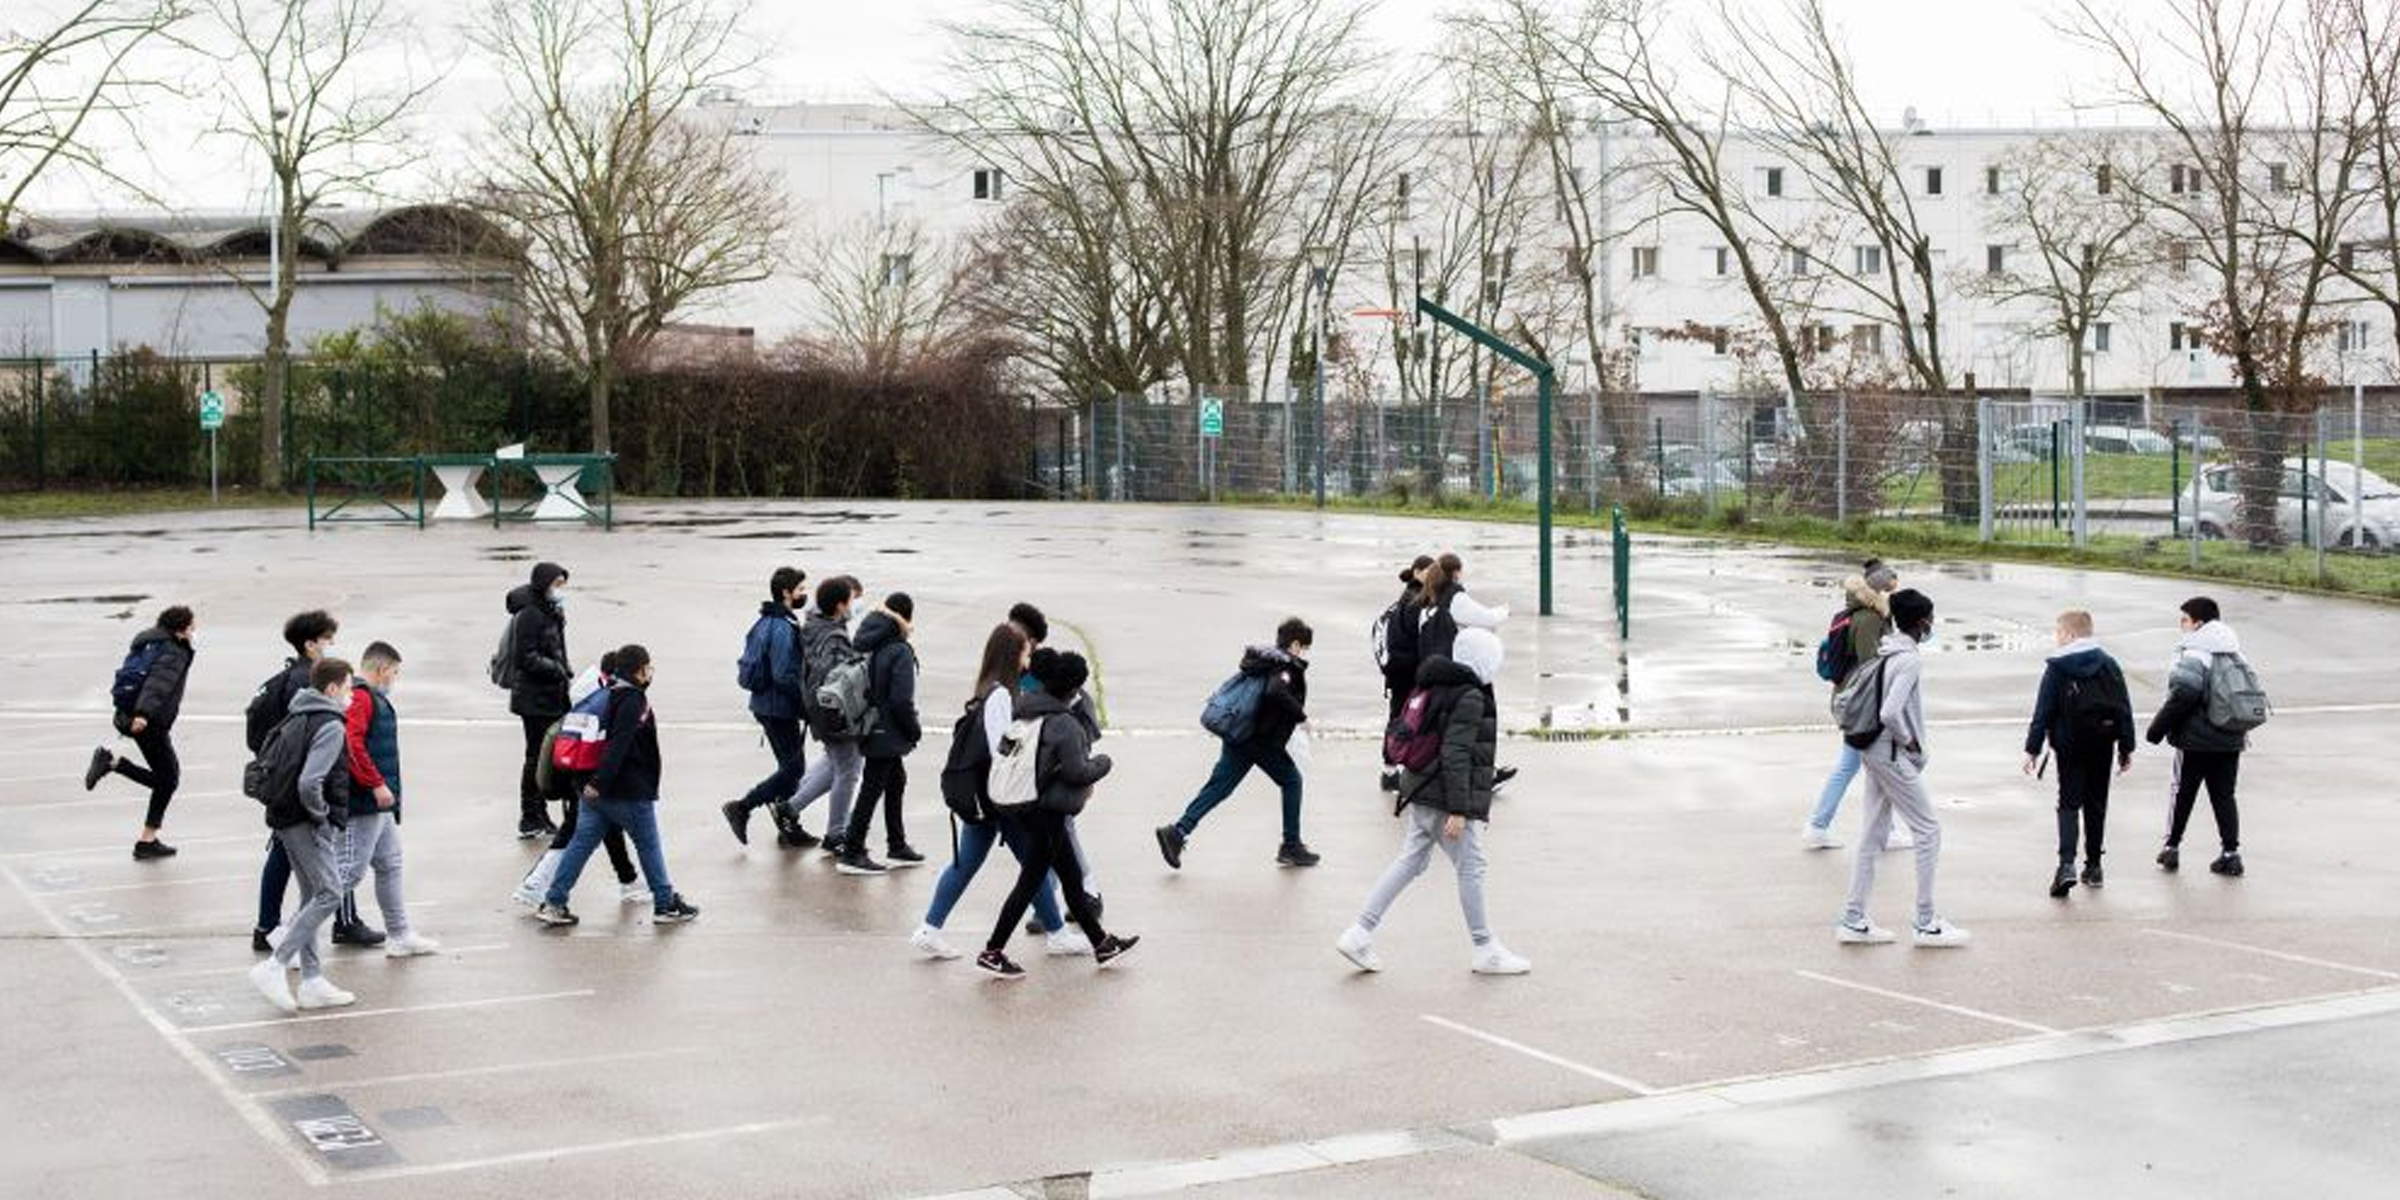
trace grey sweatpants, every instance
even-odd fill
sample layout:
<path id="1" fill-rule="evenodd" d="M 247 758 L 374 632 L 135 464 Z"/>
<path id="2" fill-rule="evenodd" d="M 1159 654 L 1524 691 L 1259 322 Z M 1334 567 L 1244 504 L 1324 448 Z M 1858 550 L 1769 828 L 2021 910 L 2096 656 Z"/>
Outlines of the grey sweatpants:
<path id="1" fill-rule="evenodd" d="M 371 815 L 352 815 L 337 839 L 337 866 L 340 876 L 340 888 L 346 895 L 360 883 L 371 866 L 375 877 L 375 895 L 391 938 L 403 938 L 411 928 L 405 909 L 402 887 L 403 858 L 398 823 L 388 812 Z"/>
<path id="2" fill-rule="evenodd" d="M 282 846 L 301 889 L 302 901 L 294 916 L 283 926 L 283 938 L 271 957 L 288 969 L 297 966 L 304 979 L 321 977 L 322 967 L 317 943 L 321 927 L 335 914 L 345 891 L 339 879 L 338 831 L 328 824 L 305 824 L 275 831 L 275 837 Z"/>
<path id="3" fill-rule="evenodd" d="M 1867 781 L 1863 835 L 1858 846 L 1844 920 L 1854 925 L 1866 921 L 1865 910 L 1873 889 L 1876 866 L 1895 818 L 1905 823 L 1914 837 L 1917 878 L 1915 921 L 1918 927 L 1928 926 L 1937 918 L 1933 896 L 1942 832 L 1922 780 L 1922 766 L 1904 750 L 1898 752 L 1888 739 L 1879 741 L 1861 754 Z"/>
<path id="4" fill-rule="evenodd" d="M 823 751 L 807 768 L 793 795 L 786 803 L 786 810 L 795 817 L 820 798 L 830 798 L 826 836 L 829 840 L 843 835 L 847 828 L 850 809 L 857 796 L 863 776 L 864 758 L 861 746 L 855 740 L 820 743 Z"/>
<path id="5" fill-rule="evenodd" d="M 1460 837 L 1453 841 L 1440 836 L 1448 813 L 1430 806 L 1411 804 L 1403 816 L 1404 832 L 1401 850 L 1370 893 L 1356 924 L 1370 933 L 1376 929 L 1398 896 L 1426 870 L 1432 852 L 1437 846 L 1450 858 L 1456 874 L 1460 904 L 1472 943 L 1479 948 L 1493 941 L 1486 918 L 1483 887 L 1488 865 L 1481 842 L 1485 821 L 1468 820 Z"/>

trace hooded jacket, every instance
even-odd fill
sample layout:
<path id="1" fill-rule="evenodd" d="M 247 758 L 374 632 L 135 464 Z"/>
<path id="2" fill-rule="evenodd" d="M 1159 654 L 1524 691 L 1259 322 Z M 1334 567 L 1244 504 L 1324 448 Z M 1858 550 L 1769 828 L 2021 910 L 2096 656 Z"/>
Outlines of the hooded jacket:
<path id="1" fill-rule="evenodd" d="M 1423 586 L 1412 578 L 1404 587 L 1397 601 L 1398 613 L 1386 630 L 1387 663 L 1384 669 L 1387 687 L 1403 692 L 1412 685 L 1422 658 L 1420 651 L 1420 632 L 1424 614 L 1418 602 Z"/>
<path id="2" fill-rule="evenodd" d="M 603 759 L 589 783 L 601 800 L 654 802 L 658 800 L 662 763 L 655 716 L 643 687 L 619 680 L 611 686 L 609 704 L 602 722 L 608 736 Z"/>
<path id="3" fill-rule="evenodd" d="M 862 744 L 863 753 L 870 758 L 902 758 L 915 749 L 924 736 L 916 700 L 919 665 L 910 637 L 913 628 L 907 620 L 881 608 L 862 621 L 854 645 L 869 661 L 869 697 L 878 717 L 874 730 Z"/>
<path id="4" fill-rule="evenodd" d="M 816 702 L 815 693 L 831 665 L 859 653 L 845 622 L 818 612 L 812 607 L 807 613 L 799 632 L 799 642 L 802 658 L 802 714 L 812 731 L 821 742 L 853 742 L 857 739 L 850 733 L 833 729 L 831 721 Z"/>
<path id="5" fill-rule="evenodd" d="M 1114 766 L 1107 754 L 1091 754 L 1092 728 L 1065 702 L 1047 692 L 1019 693 L 1014 702 L 1013 717 L 1020 721 L 1043 719 L 1034 761 L 1038 786 L 1036 805 L 1043 810 L 1074 816 L 1083 812 L 1094 786 L 1108 775 Z"/>
<path id="6" fill-rule="evenodd" d="M 132 640 L 128 650 L 138 652 L 155 643 L 159 645 L 159 650 L 129 715 L 147 719 L 147 729 L 162 734 L 170 731 L 178 718 L 194 650 L 189 642 L 162 627 L 152 626 L 141 631 Z"/>
<path id="7" fill-rule="evenodd" d="M 2029 757 L 2039 753 L 2045 740 L 2061 758 L 2089 748 L 2076 746 L 2062 706 L 2068 682 L 2098 689 L 2099 697 L 2116 707 L 2119 731 L 2115 749 L 2120 757 L 2130 756 L 2135 748 L 2134 718 L 2121 668 L 2093 638 L 2079 638 L 2056 652 L 2047 661 L 2025 742 L 2025 752 Z"/>
<path id="8" fill-rule="evenodd" d="M 1850 618 L 1851 656 L 1855 665 L 1871 663 L 1880 654 L 1883 638 L 1890 630 L 1890 595 L 1870 585 L 1862 575 L 1852 575 L 1843 581 L 1847 614 Z M 1838 690 L 1843 680 L 1836 680 L 1834 686 Z"/>
<path id="9" fill-rule="evenodd" d="M 1497 734 L 1496 711 L 1484 693 L 1485 680 L 1467 666 L 1437 655 L 1423 660 L 1416 675 L 1415 686 L 1432 691 L 1428 709 L 1442 730 L 1441 752 L 1434 768 L 1423 776 L 1404 771 L 1399 790 L 1404 804 L 1422 805 L 1475 820 L 1489 820 L 1495 775 Z"/>
<path id="10" fill-rule="evenodd" d="M 1900 632 L 1886 633 L 1879 644 L 1879 655 L 1888 660 L 1884 668 L 1884 698 L 1880 714 L 1883 736 L 1869 752 L 1889 753 L 1895 759 L 1905 755 L 1921 768 L 1928 761 L 1924 745 L 1926 730 L 1921 686 L 1922 660 L 1918 640 Z"/>
<path id="11" fill-rule="evenodd" d="M 1286 746 L 1297 727 L 1306 721 L 1307 662 L 1274 647 L 1255 646 L 1247 648 L 1239 666 L 1240 674 L 1265 678 L 1265 685 L 1254 720 L 1249 745 L 1263 749 L 1280 749 Z"/>
<path id="12" fill-rule="evenodd" d="M 2165 741 L 2181 750 L 2206 753 L 2238 753 L 2248 748 L 2247 734 L 2220 729 L 2208 720 L 2206 697 L 2209 669 L 2216 654 L 2242 655 L 2238 634 L 2221 621 L 2211 621 L 2181 636 L 2167 678 L 2167 696 L 2147 729 L 2147 738 L 2152 744 Z"/>
<path id="13" fill-rule="evenodd" d="M 553 721 L 569 709 L 568 686 L 574 676 L 564 639 L 564 611 L 550 598 L 550 589 L 568 573 L 555 563 L 543 562 L 533 569 L 530 582 L 509 591 L 504 602 L 513 624 L 517 679 L 511 690 L 510 711 L 521 716 Z"/>
<path id="14" fill-rule="evenodd" d="M 297 796 L 298 807 L 310 823 L 343 825 L 350 812 L 350 778 L 347 766 L 345 710 L 325 693 L 312 689 L 301 692 L 292 699 L 289 719 L 307 719 L 311 733 L 306 754 L 298 777 Z"/>
<path id="15" fill-rule="evenodd" d="M 803 667 L 799 640 L 800 618 L 787 606 L 773 600 L 762 602 L 753 630 L 764 629 L 764 651 L 771 685 L 767 691 L 749 693 L 749 710 L 759 718 L 774 721 L 791 721 L 802 717 L 804 709 Z"/>

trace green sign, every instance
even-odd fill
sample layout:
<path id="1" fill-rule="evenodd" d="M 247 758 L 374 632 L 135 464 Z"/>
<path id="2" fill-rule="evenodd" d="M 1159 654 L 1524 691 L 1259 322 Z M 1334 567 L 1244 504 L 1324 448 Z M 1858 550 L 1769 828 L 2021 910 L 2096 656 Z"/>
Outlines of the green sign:
<path id="1" fill-rule="evenodd" d="M 222 427 L 225 419 L 223 397 L 218 393 L 211 390 L 203 392 L 200 398 L 200 426 L 203 431 L 213 431 Z"/>
<path id="2" fill-rule="evenodd" d="M 1220 438 L 1224 431 L 1224 404 L 1222 399 L 1211 399 L 1201 400 L 1199 417 L 1201 435 L 1205 438 Z"/>

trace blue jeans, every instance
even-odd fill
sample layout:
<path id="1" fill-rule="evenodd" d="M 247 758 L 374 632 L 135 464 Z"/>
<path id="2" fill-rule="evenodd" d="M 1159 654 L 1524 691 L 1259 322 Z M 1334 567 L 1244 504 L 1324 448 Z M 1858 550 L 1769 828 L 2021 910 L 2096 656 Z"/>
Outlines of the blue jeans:
<path id="1" fill-rule="evenodd" d="M 581 803 L 575 835 L 561 857 L 545 900 L 549 905 L 564 906 L 583 867 L 610 829 L 621 829 L 633 841 L 643 878 L 650 884 L 656 906 L 668 905 L 676 895 L 665 868 L 656 815 L 656 801 L 596 800 L 586 797 Z"/>
<path id="2" fill-rule="evenodd" d="M 1207 781 L 1174 826 L 1188 838 L 1208 813 L 1230 796 L 1253 768 L 1263 771 L 1281 789 L 1283 838 L 1286 843 L 1300 842 L 1300 814 L 1303 796 L 1302 774 L 1283 746 L 1263 746 L 1252 743 L 1235 744 L 1229 741 L 1222 743 L 1219 760 Z"/>
<path id="3" fill-rule="evenodd" d="M 1808 821 L 1810 826 L 1820 830 L 1829 828 L 1852 781 L 1859 773 L 1862 767 L 1861 752 L 1844 742 L 1836 766 L 1826 782 L 1815 809 Z"/>
<path id="4" fill-rule="evenodd" d="M 992 822 L 959 825 L 956 857 L 937 879 L 934 894 L 925 916 L 925 924 L 940 929 L 1001 835 L 999 824 Z M 1064 926 L 1059 911 L 1052 876 L 1046 879 L 1031 901 L 1035 916 L 1046 931 L 1056 932 Z M 1025 848 L 1011 843 L 1009 848 L 1021 864 L 1026 856 Z"/>

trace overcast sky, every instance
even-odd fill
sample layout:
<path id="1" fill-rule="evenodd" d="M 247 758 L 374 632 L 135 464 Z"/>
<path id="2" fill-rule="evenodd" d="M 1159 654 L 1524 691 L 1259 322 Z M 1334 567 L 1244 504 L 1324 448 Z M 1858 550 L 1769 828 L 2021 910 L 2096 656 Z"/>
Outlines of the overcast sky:
<path id="1" fill-rule="evenodd" d="M 2059 0 L 1832 0 L 1833 11 L 1847 35 L 1867 99 L 1896 122 L 1908 106 L 1937 127 L 2066 123 L 2074 101 L 2092 94 L 2088 69 L 2079 83 L 2076 67 L 2087 66 L 2045 23 Z M 755 33 L 774 49 L 767 69 L 749 94 L 760 101 L 871 100 L 888 90 L 907 95 L 937 95 L 941 42 L 935 22 L 974 14 L 975 0 L 768 0 L 748 6 Z M 203 69 L 189 86 L 194 98 L 153 104 L 141 116 L 149 150 L 137 157 L 120 147 L 116 160 L 178 205 L 216 210 L 263 206 L 262 170 L 236 146 L 208 138 L 218 105 L 208 96 L 228 83 Z M 421 71 L 431 64 L 452 64 L 419 125 L 432 167 L 393 180 L 392 191 L 404 196 L 433 189 L 433 173 L 450 166 L 496 93 L 497 78 L 463 49 L 452 25 L 470 6 L 457 0 L 390 0 L 418 22 L 422 32 L 407 49 Z M 1432 52 L 1441 38 L 1441 16 L 1475 0 L 1380 0 L 1371 26 L 1397 62 Z M 46 177 L 30 200 L 35 211 L 129 206 L 133 198 L 68 171 Z M 10 25 L 31 26 L 67 5 L 57 0 L 24 0 L 0 0 Z M 394 76 L 410 69 L 396 53 L 375 69 Z"/>

